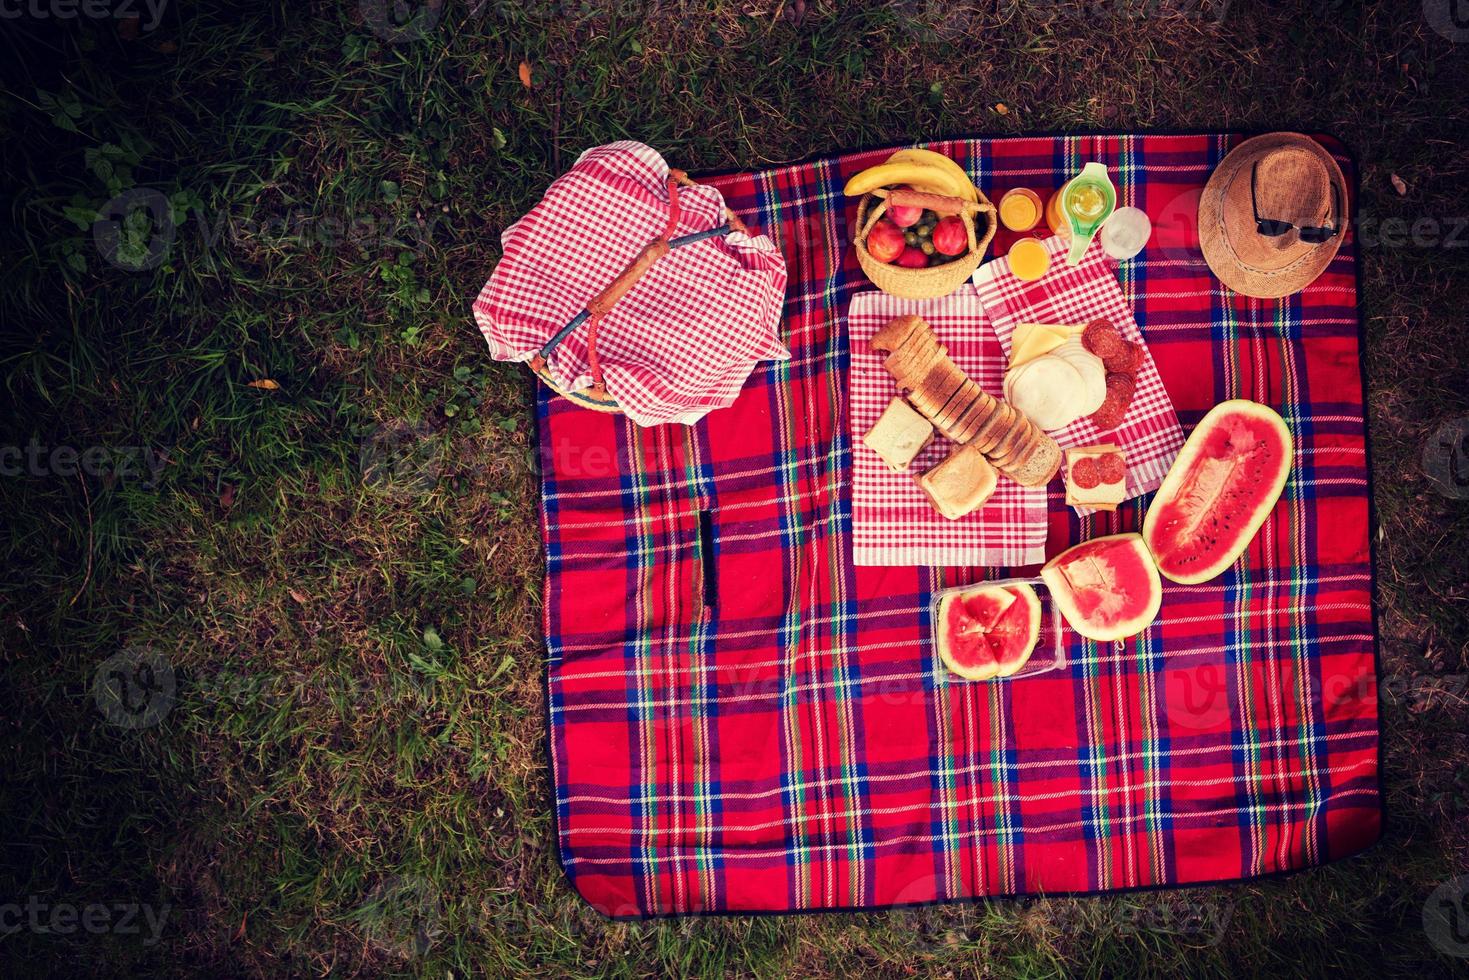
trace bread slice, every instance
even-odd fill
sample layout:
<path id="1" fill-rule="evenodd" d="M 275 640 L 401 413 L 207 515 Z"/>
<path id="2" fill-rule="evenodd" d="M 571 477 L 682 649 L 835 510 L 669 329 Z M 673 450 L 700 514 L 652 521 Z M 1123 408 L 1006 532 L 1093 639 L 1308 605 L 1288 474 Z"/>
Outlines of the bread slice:
<path id="1" fill-rule="evenodd" d="M 899 388 L 910 390 L 917 388 L 937 367 L 947 372 L 948 350 L 944 345 L 939 344 L 930 351 L 916 359 L 907 379 L 898 381 Z"/>
<path id="2" fill-rule="evenodd" d="M 915 331 L 929 332 L 928 326 L 922 318 L 915 315 L 904 315 L 893 318 L 876 332 L 869 342 L 869 346 L 873 351 L 885 353 L 899 350 Z"/>
<path id="3" fill-rule="evenodd" d="M 999 401 L 981 389 L 977 398 L 972 401 L 967 409 L 954 422 L 951 427 L 951 436 L 956 442 L 965 443 L 971 442 L 983 423 L 998 409 Z"/>
<path id="4" fill-rule="evenodd" d="M 969 442 L 986 455 L 993 450 L 1002 436 L 1008 432 L 1015 418 L 1014 410 L 1005 402 L 999 400 L 997 409 L 985 422 Z"/>
<path id="5" fill-rule="evenodd" d="M 996 444 L 987 454 L 993 463 L 999 460 L 1008 460 L 1016 450 L 1019 444 L 1027 435 L 1028 423 L 1024 415 L 1010 405 L 1012 419 L 1010 425 L 1000 437 Z"/>
<path id="6" fill-rule="evenodd" d="M 884 359 L 885 366 L 892 370 L 894 367 L 907 364 L 920 355 L 938 346 L 937 338 L 929 330 L 914 330 L 905 336 Z"/>
<path id="7" fill-rule="evenodd" d="M 892 376 L 898 386 L 906 392 L 914 389 L 922 382 L 928 371 L 941 357 L 946 356 L 947 348 L 940 344 L 924 341 L 915 342 L 911 341 L 902 348 L 888 355 L 884 362 L 884 366 Z"/>
<path id="8" fill-rule="evenodd" d="M 964 383 L 954 397 L 950 399 L 941 412 L 934 420 L 936 425 L 946 435 L 953 439 L 953 423 L 982 393 L 977 383 L 966 378 Z"/>
<path id="9" fill-rule="evenodd" d="M 978 387 L 966 376 L 964 381 L 953 393 L 934 417 L 937 425 L 940 418 L 947 420 L 960 411 L 971 402 Z"/>
<path id="10" fill-rule="evenodd" d="M 994 465 L 1004 469 L 1023 452 L 1026 445 L 1035 436 L 1034 428 L 1022 414 L 1016 412 L 1016 421 L 992 452 L 987 454 Z"/>
<path id="11" fill-rule="evenodd" d="M 944 358 L 931 367 L 920 384 L 915 387 L 909 400 L 931 419 L 937 421 L 941 413 L 961 389 L 969 382 L 967 376 L 949 358 Z"/>
<path id="12" fill-rule="evenodd" d="M 962 446 L 954 449 L 947 458 L 914 479 L 941 515 L 951 520 L 956 520 L 980 508 L 992 495 L 997 484 L 997 473 L 979 451 L 971 446 Z"/>
<path id="13" fill-rule="evenodd" d="M 939 407 L 925 397 L 921 386 L 906 394 L 906 398 L 913 408 L 919 412 L 926 418 L 931 421 L 938 415 Z"/>
<path id="14" fill-rule="evenodd" d="M 1061 450 L 1055 440 L 1043 432 L 1038 432 L 1039 439 L 1023 456 L 1012 463 L 1006 471 L 1007 475 L 1022 485 L 1027 487 L 1043 485 L 1050 482 L 1056 475 L 1060 467 L 1062 458 Z"/>
<path id="15" fill-rule="evenodd" d="M 894 472 L 906 472 L 912 460 L 933 440 L 934 430 L 930 422 L 901 398 L 894 398 L 871 429 L 863 436 L 863 443 L 875 452 Z"/>

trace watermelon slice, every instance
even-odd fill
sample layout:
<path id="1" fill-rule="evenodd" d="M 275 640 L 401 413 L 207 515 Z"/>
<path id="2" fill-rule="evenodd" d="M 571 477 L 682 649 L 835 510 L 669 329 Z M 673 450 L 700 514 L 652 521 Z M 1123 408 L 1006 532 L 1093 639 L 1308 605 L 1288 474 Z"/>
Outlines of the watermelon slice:
<path id="1" fill-rule="evenodd" d="M 1270 513 L 1288 479 L 1293 451 L 1292 434 L 1274 410 L 1250 400 L 1229 400 L 1214 407 L 1193 431 L 1162 483 L 1144 521 L 1143 536 L 1161 574 L 1180 584 L 1198 584 L 1220 575 L 1242 554 Z"/>
<path id="2" fill-rule="evenodd" d="M 948 594 L 940 600 L 936 628 L 938 653 L 951 672 L 970 680 L 985 680 L 1013 675 L 1028 661 L 1039 639 L 1042 606 L 1034 588 L 1024 583 L 1002 586 L 981 586 L 966 592 Z"/>
<path id="3" fill-rule="evenodd" d="M 1162 590 L 1158 570 L 1141 536 L 1134 532 L 1096 538 L 1073 547 L 1057 556 L 1041 569 L 1041 576 L 1063 616 L 1076 632 L 1096 641 L 1114 641 L 1138 633 L 1154 620 L 1161 606 Z"/>

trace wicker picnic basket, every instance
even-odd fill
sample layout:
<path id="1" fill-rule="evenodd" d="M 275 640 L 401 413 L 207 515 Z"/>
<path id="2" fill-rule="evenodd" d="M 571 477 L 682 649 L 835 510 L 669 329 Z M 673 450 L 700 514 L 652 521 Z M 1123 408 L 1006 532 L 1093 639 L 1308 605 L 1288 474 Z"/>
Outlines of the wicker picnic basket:
<path id="1" fill-rule="evenodd" d="M 629 264 L 617 278 L 587 304 L 587 308 L 553 336 L 529 363 L 536 376 L 554 392 L 583 407 L 606 413 L 622 414 L 622 410 L 613 396 L 609 394 L 603 381 L 596 346 L 597 331 L 602 318 L 623 298 L 652 266 L 672 249 L 709 238 L 734 232 L 748 234 L 747 227 L 727 205 L 724 209 L 725 224 L 711 229 L 675 238 L 669 238 L 679 219 L 678 188 L 699 186 L 685 172 L 670 167 L 668 185 L 670 205 L 669 223 L 663 234 L 645 247 Z M 557 384 L 546 363 L 558 345 L 568 336 L 583 325 L 587 327 L 586 340 L 593 384 L 588 388 L 570 392 Z"/>
<path id="2" fill-rule="evenodd" d="M 982 261 L 986 251 L 996 232 L 996 208 L 980 191 L 978 203 L 958 198 L 899 189 L 891 190 L 879 189 L 864 196 L 859 203 L 855 247 L 860 265 L 873 284 L 889 294 L 908 299 L 931 299 L 949 295 L 967 281 Z M 964 223 L 969 244 L 967 252 L 947 263 L 923 268 L 909 268 L 882 262 L 872 257 L 866 246 L 867 235 L 893 203 L 924 207 L 941 215 L 958 215 Z"/>

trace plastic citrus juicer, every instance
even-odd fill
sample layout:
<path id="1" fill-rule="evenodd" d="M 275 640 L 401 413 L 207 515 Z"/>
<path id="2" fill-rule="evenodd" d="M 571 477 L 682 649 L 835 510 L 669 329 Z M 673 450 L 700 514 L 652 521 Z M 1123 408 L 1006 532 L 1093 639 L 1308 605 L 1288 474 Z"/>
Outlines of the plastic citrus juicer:
<path id="1" fill-rule="evenodd" d="M 1061 208 L 1071 230 L 1071 242 L 1066 261 L 1071 267 L 1080 264 L 1082 257 L 1098 230 L 1115 209 L 1116 201 L 1115 189 L 1107 174 L 1106 165 L 1091 161 L 1064 187 Z"/>

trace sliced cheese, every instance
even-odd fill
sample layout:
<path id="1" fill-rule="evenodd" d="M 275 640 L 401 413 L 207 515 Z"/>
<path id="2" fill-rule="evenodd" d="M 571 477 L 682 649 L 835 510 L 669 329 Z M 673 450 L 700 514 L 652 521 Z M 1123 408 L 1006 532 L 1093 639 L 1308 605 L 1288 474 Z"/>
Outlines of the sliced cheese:
<path id="1" fill-rule="evenodd" d="M 1073 325 L 1055 324 L 1021 323 L 1015 329 L 1012 335 L 1010 367 L 1016 367 L 1053 351 L 1082 328 Z"/>
<path id="2" fill-rule="evenodd" d="M 1052 356 L 1043 356 L 1010 370 L 1004 380 L 1004 391 L 1008 401 L 1040 428 L 1049 431 L 1065 427 L 1083 414 L 1084 382 L 1078 371 L 1065 359 Z"/>
<path id="3" fill-rule="evenodd" d="M 1053 351 L 1051 356 L 1059 357 L 1067 361 L 1081 376 L 1083 384 L 1083 397 L 1081 401 L 1080 415 L 1088 415 L 1100 408 L 1106 396 L 1106 370 L 1102 360 L 1086 349 L 1078 338 L 1072 337 Z"/>

